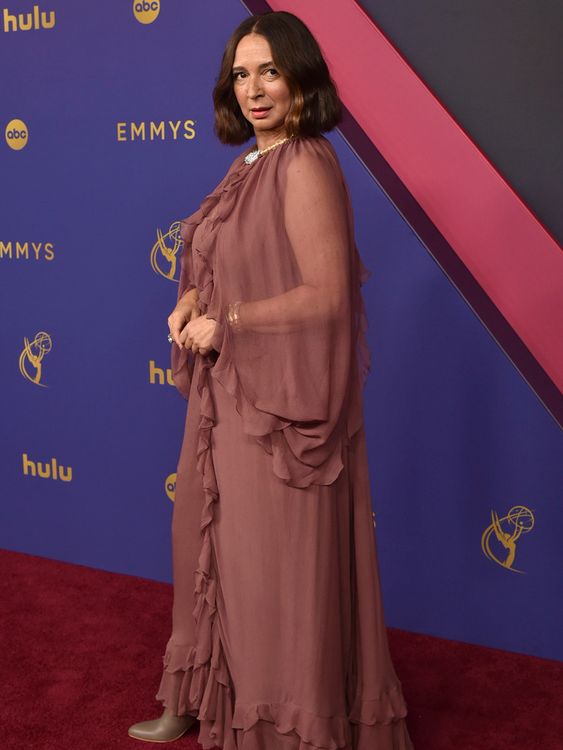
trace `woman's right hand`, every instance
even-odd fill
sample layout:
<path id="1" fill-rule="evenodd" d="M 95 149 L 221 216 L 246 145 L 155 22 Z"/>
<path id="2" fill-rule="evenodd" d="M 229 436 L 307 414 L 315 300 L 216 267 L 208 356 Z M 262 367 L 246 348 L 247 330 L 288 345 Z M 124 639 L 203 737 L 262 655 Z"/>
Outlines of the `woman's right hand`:
<path id="1" fill-rule="evenodd" d="M 185 345 L 187 348 L 191 348 L 191 341 L 186 341 L 187 333 L 185 330 L 187 323 L 201 315 L 197 302 L 198 298 L 198 292 L 197 288 L 193 288 L 183 295 L 168 318 L 168 322 L 170 333 L 175 343 L 181 348 Z"/>

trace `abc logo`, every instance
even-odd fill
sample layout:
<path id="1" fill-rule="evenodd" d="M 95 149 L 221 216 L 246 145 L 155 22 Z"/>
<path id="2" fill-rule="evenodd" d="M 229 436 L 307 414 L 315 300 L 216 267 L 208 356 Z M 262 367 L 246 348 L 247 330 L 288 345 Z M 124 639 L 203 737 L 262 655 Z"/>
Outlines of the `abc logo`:
<path id="1" fill-rule="evenodd" d="M 165 484 L 165 490 L 168 497 L 171 501 L 175 501 L 175 494 L 177 474 L 173 473 L 166 477 Z"/>
<path id="2" fill-rule="evenodd" d="M 5 138 L 8 146 L 14 150 L 21 150 L 27 145 L 28 139 L 28 129 L 25 123 L 21 120 L 17 119 L 12 119 L 7 125 L 5 131 Z"/>
<path id="3" fill-rule="evenodd" d="M 158 16 L 160 11 L 160 0 L 134 0 L 133 5 L 133 11 L 137 21 L 143 24 L 149 24 L 154 22 Z"/>

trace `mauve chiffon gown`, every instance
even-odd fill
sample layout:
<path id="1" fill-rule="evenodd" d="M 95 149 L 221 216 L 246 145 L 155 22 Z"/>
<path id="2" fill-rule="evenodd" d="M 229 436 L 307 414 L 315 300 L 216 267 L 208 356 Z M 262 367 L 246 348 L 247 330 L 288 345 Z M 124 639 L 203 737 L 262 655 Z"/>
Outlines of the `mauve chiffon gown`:
<path id="1" fill-rule="evenodd" d="M 184 247 L 179 295 L 197 285 L 201 312 L 218 319 L 214 348 L 207 356 L 172 348 L 173 379 L 188 402 L 184 435 L 179 456 L 172 524 L 174 598 L 171 635 L 164 652 L 162 677 L 156 698 L 177 713 L 198 717 L 198 742 L 206 749 L 251 750 L 412 750 L 403 691 L 390 657 L 382 603 L 370 492 L 361 389 L 355 363 L 366 357 L 365 318 L 359 292 L 359 278 L 367 278 L 355 247 L 349 198 L 335 152 L 323 136 L 290 140 L 249 166 L 238 155 L 220 184 L 182 224 Z M 248 336 L 233 332 L 222 316 L 228 301 L 275 298 L 298 283 L 298 248 L 289 252 L 283 226 L 291 200 L 284 197 L 293 159 L 335 193 L 333 209 L 341 212 L 342 245 L 349 261 L 351 295 L 355 311 L 347 326 L 338 321 L 288 326 Z M 287 208 L 270 221 L 252 222 L 250 217 L 269 216 L 277 208 Z"/>

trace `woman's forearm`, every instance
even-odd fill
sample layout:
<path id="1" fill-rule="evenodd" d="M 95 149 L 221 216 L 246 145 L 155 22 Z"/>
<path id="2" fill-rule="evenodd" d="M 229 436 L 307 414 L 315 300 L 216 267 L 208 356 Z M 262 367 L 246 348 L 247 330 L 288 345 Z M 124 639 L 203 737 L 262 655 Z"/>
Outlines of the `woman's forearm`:
<path id="1" fill-rule="evenodd" d="M 178 301 L 187 301 L 192 302 L 196 301 L 199 297 L 199 293 L 197 287 L 194 286 L 183 293 L 183 294 Z"/>
<path id="2" fill-rule="evenodd" d="M 342 306 L 338 304 L 336 295 L 307 284 L 302 284 L 282 294 L 256 301 L 242 301 L 238 308 L 240 330 L 253 330 L 264 333 L 283 333 L 298 329 L 304 325 L 324 321 L 332 317 L 336 317 L 342 314 Z"/>

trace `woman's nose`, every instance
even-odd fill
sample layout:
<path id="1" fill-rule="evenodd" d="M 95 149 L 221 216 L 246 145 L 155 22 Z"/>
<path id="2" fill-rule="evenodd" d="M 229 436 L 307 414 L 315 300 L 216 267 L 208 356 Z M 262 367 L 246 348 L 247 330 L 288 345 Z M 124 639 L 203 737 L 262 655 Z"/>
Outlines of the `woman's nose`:
<path id="1" fill-rule="evenodd" d="M 248 90 L 249 96 L 254 97 L 259 96 L 262 92 L 261 85 L 261 81 L 259 77 L 250 77 L 249 82 L 249 86 Z"/>

